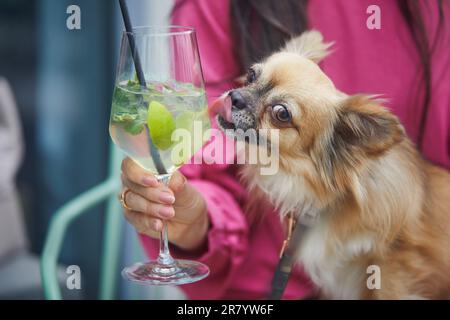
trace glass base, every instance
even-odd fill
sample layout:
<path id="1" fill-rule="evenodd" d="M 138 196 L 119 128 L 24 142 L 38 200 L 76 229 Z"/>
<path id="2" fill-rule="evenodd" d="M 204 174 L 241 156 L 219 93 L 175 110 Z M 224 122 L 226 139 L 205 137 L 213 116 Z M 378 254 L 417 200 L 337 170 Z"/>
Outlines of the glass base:
<path id="1" fill-rule="evenodd" d="M 209 275 L 209 268 L 205 265 L 199 262 L 186 260 L 175 260 L 174 264 L 164 265 L 156 261 L 152 261 L 144 263 L 137 263 L 122 270 L 122 276 L 128 280 L 143 284 L 152 285 L 179 285 L 191 283 L 201 280 Z"/>

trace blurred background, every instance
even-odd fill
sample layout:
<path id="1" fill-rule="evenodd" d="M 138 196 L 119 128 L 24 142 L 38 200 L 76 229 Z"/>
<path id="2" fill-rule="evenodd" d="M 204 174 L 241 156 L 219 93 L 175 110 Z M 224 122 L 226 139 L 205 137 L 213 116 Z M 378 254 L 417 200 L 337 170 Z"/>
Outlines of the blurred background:
<path id="1" fill-rule="evenodd" d="M 56 210 L 75 196 L 105 180 L 108 173 L 110 140 L 108 132 L 109 113 L 120 37 L 123 26 L 117 1 L 105 0 L 0 0 L 0 299 L 13 299 L 17 298 L 38 299 L 44 298 L 39 273 L 39 261 L 51 217 Z M 62 297 L 76 299 L 96 299 L 99 293 L 99 279 L 105 204 L 92 209 L 74 222 L 65 236 L 60 259 L 60 281 L 63 288 L 67 275 L 65 265 L 79 265 L 82 276 L 81 290 L 66 290 Z M 127 0 L 134 25 L 167 25 L 172 4 L 172 0 Z M 120 280 L 117 273 L 119 284 L 113 295 L 117 298 L 177 298 L 182 296 L 176 291 L 155 292 L 147 287 L 138 287 Z M 81 10 L 81 30 L 69 30 L 66 26 L 68 5 L 78 5 Z M 131 258 L 126 253 L 139 248 L 135 241 L 121 241 L 123 246 L 119 266 L 124 266 Z M 132 237 L 134 233 L 121 219 L 125 234 Z"/>

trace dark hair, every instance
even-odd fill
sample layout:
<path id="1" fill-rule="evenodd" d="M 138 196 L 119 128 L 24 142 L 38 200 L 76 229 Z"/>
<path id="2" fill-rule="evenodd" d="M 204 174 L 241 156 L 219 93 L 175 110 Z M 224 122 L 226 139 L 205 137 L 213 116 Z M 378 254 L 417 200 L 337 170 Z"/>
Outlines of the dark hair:
<path id="1" fill-rule="evenodd" d="M 417 0 L 398 0 L 397 3 L 408 26 L 413 36 L 414 41 L 418 50 L 422 66 L 422 75 L 425 91 L 425 95 L 422 104 L 417 141 L 418 147 L 422 149 L 424 132 L 428 114 L 429 105 L 432 93 L 431 82 L 431 65 L 432 55 L 437 42 L 437 37 L 430 42 L 421 12 L 419 4 Z M 437 0 L 438 4 L 439 16 L 437 36 L 439 35 L 444 20 L 443 7 L 443 0 Z M 428 0 L 424 4 L 429 5 Z"/>
<path id="2" fill-rule="evenodd" d="M 281 1 L 265 0 L 230 0 L 233 36 L 239 50 L 235 53 L 241 67 L 241 71 L 245 70 L 253 63 L 268 55 L 279 48 L 285 41 L 307 29 L 308 25 L 307 14 L 307 0 L 285 0 Z M 422 104 L 417 140 L 418 146 L 422 147 L 423 138 L 431 94 L 431 60 L 437 37 L 431 43 L 426 30 L 424 20 L 418 0 L 397 0 L 397 4 L 410 30 L 419 54 L 422 66 L 422 75 L 425 94 Z M 439 9 L 438 35 L 442 25 L 443 21 L 443 0 L 437 0 Z M 426 6 L 430 3 L 425 1 Z"/>

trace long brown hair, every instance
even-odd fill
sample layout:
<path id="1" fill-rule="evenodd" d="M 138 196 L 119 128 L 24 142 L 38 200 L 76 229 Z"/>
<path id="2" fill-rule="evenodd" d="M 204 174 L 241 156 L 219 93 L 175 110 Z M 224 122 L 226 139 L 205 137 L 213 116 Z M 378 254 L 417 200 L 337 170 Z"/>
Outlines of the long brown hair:
<path id="1" fill-rule="evenodd" d="M 307 0 L 285 0 L 281 1 L 265 0 L 230 0 L 230 10 L 233 34 L 238 50 L 235 52 L 237 59 L 240 63 L 241 71 L 245 70 L 253 63 L 268 55 L 279 48 L 286 40 L 302 32 L 308 28 L 307 9 Z M 422 76 L 425 93 L 420 110 L 421 110 L 417 140 L 418 146 L 422 147 L 424 133 L 432 91 L 431 82 L 431 71 L 432 55 L 437 39 L 430 40 L 426 29 L 420 4 L 418 0 L 397 0 L 397 4 L 406 23 L 412 35 L 417 48 L 422 66 Z M 439 9 L 438 35 L 443 23 L 443 0 L 437 0 Z"/>

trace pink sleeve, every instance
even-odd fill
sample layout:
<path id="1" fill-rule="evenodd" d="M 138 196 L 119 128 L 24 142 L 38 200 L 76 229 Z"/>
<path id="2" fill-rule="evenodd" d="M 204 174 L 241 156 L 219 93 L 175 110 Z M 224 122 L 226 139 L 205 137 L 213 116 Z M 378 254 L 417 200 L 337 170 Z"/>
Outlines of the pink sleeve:
<path id="1" fill-rule="evenodd" d="M 211 224 L 207 239 L 207 245 L 203 252 L 194 257 L 171 246 L 173 257 L 193 259 L 203 262 L 210 267 L 211 273 L 209 277 L 194 284 L 181 286 L 190 299 L 219 299 L 227 289 L 229 281 L 239 268 L 248 252 L 248 225 L 242 209 L 246 196 L 246 191 L 236 179 L 236 167 L 232 165 L 214 165 L 186 165 L 181 168 L 182 173 L 186 176 L 191 184 L 198 189 L 205 199 Z M 173 14 L 173 24 L 196 27 L 202 65 L 206 82 L 207 93 L 210 101 L 232 87 L 234 78 L 239 74 L 233 54 L 232 41 L 230 37 L 228 1 L 220 1 L 200 0 L 177 1 L 178 7 Z M 158 241 L 145 236 L 141 236 L 142 243 L 149 256 L 153 258 L 157 256 L 158 246 Z"/>

